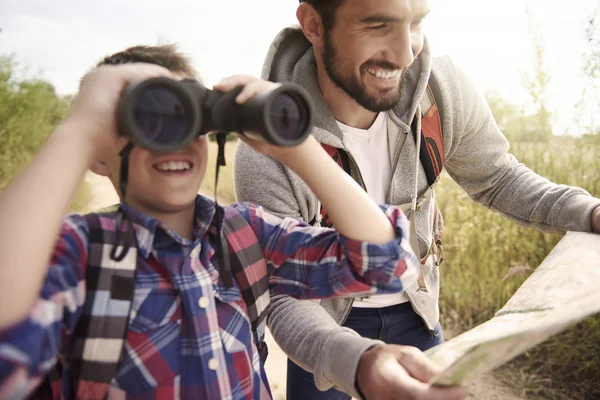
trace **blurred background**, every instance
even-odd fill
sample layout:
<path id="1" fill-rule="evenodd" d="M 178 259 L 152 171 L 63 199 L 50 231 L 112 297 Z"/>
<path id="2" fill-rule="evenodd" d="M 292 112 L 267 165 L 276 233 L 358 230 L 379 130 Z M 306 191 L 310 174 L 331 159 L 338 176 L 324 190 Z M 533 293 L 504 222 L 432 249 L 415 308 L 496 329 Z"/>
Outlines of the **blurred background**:
<path id="1" fill-rule="evenodd" d="M 260 74 L 263 58 L 273 37 L 284 27 L 295 23 L 296 0 L 157 1 L 127 0 L 84 1 L 58 0 L 49 3 L 38 0 L 0 0 L 0 190 L 23 168 L 68 110 L 69 102 L 77 90 L 79 79 L 103 56 L 140 44 L 179 43 L 180 49 L 192 57 L 207 86 L 235 73 Z M 600 66 L 600 3 L 596 0 L 576 0 L 569 2 L 534 0 L 431 0 L 431 13 L 424 26 L 434 55 L 448 55 L 468 73 L 485 94 L 498 123 L 511 143 L 511 151 L 528 166 L 554 182 L 577 185 L 600 198 L 600 120 L 598 94 Z M 436 192 L 445 220 L 446 262 L 442 265 L 441 312 L 447 337 L 453 336 L 491 318 L 552 249 L 562 236 L 520 227 L 470 201 L 458 186 L 445 175 Z M 594 317 L 541 345 L 485 379 L 474 390 L 476 398 L 600 399 L 600 317 Z M 86 212 L 118 201 L 107 180 L 89 175 L 73 202 L 72 210 Z M 277 398 L 284 398 L 285 357 L 272 345 L 267 371 Z M 221 172 L 217 198 L 224 204 L 234 201 L 231 170 L 235 141 L 228 143 L 228 166 Z M 212 196 L 214 170 L 210 168 L 201 192 Z M 212 151 L 209 167 L 213 167 L 216 151 Z"/>

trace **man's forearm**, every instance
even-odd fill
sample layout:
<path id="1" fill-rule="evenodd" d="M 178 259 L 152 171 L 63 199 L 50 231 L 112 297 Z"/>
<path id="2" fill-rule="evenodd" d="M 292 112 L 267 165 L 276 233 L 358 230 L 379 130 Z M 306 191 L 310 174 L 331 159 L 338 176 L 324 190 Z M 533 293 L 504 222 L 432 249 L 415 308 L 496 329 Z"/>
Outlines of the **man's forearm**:
<path id="1" fill-rule="evenodd" d="M 270 305 L 268 324 L 274 338 L 283 351 L 295 362 L 303 368 L 313 373 L 317 387 L 322 391 L 334 387 L 358 398 L 358 393 L 355 386 L 356 372 L 360 358 L 365 351 L 380 342 L 361 337 L 350 329 L 339 326 L 318 302 L 294 299 L 288 296 L 274 296 Z"/>
<path id="2" fill-rule="evenodd" d="M 71 199 L 88 167 L 91 149 L 82 143 L 76 143 L 86 139 L 75 134 L 78 126 L 67 122 L 60 126 L 51 136 L 38 155 L 22 174 L 7 186 L 0 195 L 0 216 L 1 226 L 4 233 L 0 242 L 0 304 L 12 304 L 0 313 L 0 330 L 17 322 L 28 314 L 38 294 L 60 226 Z"/>

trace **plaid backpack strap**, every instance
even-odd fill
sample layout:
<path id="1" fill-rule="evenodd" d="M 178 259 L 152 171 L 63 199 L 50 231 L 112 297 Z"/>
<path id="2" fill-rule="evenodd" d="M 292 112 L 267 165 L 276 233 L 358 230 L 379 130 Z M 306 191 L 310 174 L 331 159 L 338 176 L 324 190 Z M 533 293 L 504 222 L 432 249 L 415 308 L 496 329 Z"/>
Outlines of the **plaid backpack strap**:
<path id="1" fill-rule="evenodd" d="M 229 255 L 232 274 L 240 289 L 244 301 L 247 307 L 255 342 L 263 363 L 268 355 L 267 345 L 264 341 L 264 324 L 270 299 L 269 288 L 269 279 L 262 249 L 258 243 L 247 246 L 246 232 L 249 224 L 238 211 L 228 207 L 223 209 L 223 222 L 222 227 L 227 249 L 225 253 Z"/>
<path id="2" fill-rule="evenodd" d="M 118 261 L 113 260 L 110 255 L 113 247 L 117 240 L 116 229 L 116 211 L 100 214 L 90 214 L 86 216 L 89 228 L 89 236 L 88 261 L 86 277 L 86 297 L 80 320 L 73 333 L 72 350 L 68 363 L 73 385 L 73 397 L 79 399 L 106 399 L 110 383 L 117 373 L 127 333 L 130 310 L 134 295 L 137 260 L 137 246 L 131 246 L 125 257 Z M 125 219 L 120 228 L 125 230 L 131 243 L 135 243 L 135 234 L 129 220 Z"/>

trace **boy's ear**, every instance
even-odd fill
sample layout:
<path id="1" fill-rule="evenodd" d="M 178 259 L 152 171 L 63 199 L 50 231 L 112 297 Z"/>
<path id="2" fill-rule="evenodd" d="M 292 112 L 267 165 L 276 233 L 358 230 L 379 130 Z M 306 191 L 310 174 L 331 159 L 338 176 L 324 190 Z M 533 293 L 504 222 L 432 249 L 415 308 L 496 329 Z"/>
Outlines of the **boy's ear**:
<path id="1" fill-rule="evenodd" d="M 91 166 L 90 170 L 95 173 L 102 176 L 109 177 L 110 173 L 108 168 L 104 161 L 97 161 Z"/>

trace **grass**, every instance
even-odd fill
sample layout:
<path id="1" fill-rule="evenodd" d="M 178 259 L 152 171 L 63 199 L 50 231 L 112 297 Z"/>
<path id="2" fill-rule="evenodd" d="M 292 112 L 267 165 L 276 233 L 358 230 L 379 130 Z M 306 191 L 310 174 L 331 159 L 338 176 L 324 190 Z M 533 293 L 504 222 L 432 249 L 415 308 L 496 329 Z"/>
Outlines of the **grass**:
<path id="1" fill-rule="evenodd" d="M 562 235 L 543 233 L 537 230 L 521 227 L 469 200 L 464 193 L 448 176 L 444 177 L 436 192 L 445 222 L 445 238 L 446 262 L 442 265 L 440 307 L 444 325 L 459 333 L 487 320 L 502 306 L 559 241 Z M 510 366 L 513 372 L 512 378 L 518 380 L 525 393 L 536 398 L 600 399 L 600 317 L 592 317 L 516 359 Z M 513 145 L 512 151 L 520 161 L 553 182 L 579 186 L 600 197 L 600 137 L 585 140 L 566 137 L 559 137 L 544 145 L 521 143 Z"/>

